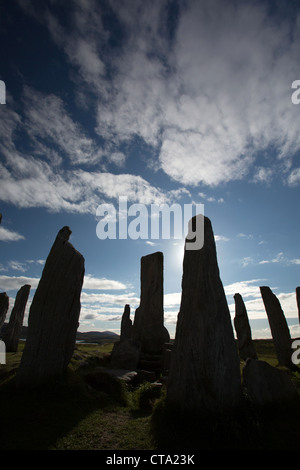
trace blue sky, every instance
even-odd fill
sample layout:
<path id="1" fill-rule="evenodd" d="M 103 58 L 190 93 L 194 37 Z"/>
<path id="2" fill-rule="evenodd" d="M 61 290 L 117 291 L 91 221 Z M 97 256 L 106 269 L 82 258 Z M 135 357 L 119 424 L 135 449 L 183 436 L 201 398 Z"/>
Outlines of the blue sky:
<path id="1" fill-rule="evenodd" d="M 204 212 L 211 220 L 215 235 L 220 271 L 232 317 L 234 313 L 234 293 L 239 292 L 245 300 L 254 338 L 271 336 L 259 290 L 259 285 L 268 285 L 281 301 L 293 338 L 300 335 L 295 289 L 300 284 L 299 217 L 300 173 L 300 107 L 292 102 L 292 83 L 300 77 L 300 10 L 298 2 L 161 0 L 148 1 L 88 0 L 60 1 L 11 0 L 0 4 L 0 78 L 6 84 L 6 104 L 0 104 L 0 211 L 3 215 L 0 231 L 0 290 L 9 293 L 11 308 L 17 291 L 25 282 L 32 285 L 25 320 L 27 325 L 28 309 L 49 251 L 59 229 L 68 224 L 72 231 L 71 242 L 84 256 L 86 273 L 82 294 L 82 306 L 79 331 L 110 330 L 118 332 L 125 303 L 130 303 L 132 318 L 140 297 L 140 257 L 155 251 L 164 252 L 164 293 L 165 325 L 173 337 L 180 303 L 182 268 L 183 239 L 99 239 L 96 234 L 98 205 L 108 203 L 118 207 L 119 197 L 126 196 L 129 204 L 139 203 L 150 209 L 150 204 L 204 204 Z"/>

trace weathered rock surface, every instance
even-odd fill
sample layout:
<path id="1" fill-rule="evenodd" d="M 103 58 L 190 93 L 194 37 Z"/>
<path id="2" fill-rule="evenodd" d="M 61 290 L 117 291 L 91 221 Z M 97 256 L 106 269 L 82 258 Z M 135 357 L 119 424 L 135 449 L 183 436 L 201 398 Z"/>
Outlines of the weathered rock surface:
<path id="1" fill-rule="evenodd" d="M 294 400 L 298 400 L 298 393 L 296 388 L 285 370 L 277 369 L 266 362 L 252 359 L 248 359 L 243 369 L 243 384 L 247 391 L 250 398 L 255 405 L 262 406 L 278 405 L 288 403 Z"/>
<path id="2" fill-rule="evenodd" d="M 19 369 L 16 376 L 18 386 L 34 387 L 45 383 L 50 384 L 61 378 L 72 356 L 74 349 L 81 305 L 80 298 L 84 275 L 84 258 L 73 246 L 69 241 L 71 230 L 67 227 L 63 227 L 58 233 L 46 261 L 41 278 L 32 301 L 29 313 L 27 339 Z"/>
<path id="3" fill-rule="evenodd" d="M 160 251 L 149 255 L 141 257 L 141 287 L 140 304 L 135 313 L 133 328 L 133 339 L 135 343 L 139 345 L 141 352 L 158 354 L 163 352 L 165 343 L 169 341 L 169 334 L 164 325 L 163 292 L 163 255 Z"/>
<path id="4" fill-rule="evenodd" d="M 21 287 L 17 293 L 15 301 L 13 308 L 11 312 L 10 319 L 2 339 L 6 343 L 6 352 L 16 352 L 18 348 L 18 345 L 23 324 L 25 309 L 30 291 L 31 285 L 26 284 Z"/>
<path id="5" fill-rule="evenodd" d="M 249 358 L 257 359 L 257 356 L 254 344 L 252 340 L 251 328 L 249 322 L 247 311 L 242 297 L 239 293 L 234 294 L 235 306 L 235 310 L 234 325 L 236 332 L 240 359 L 245 360 Z"/>
<path id="6" fill-rule="evenodd" d="M 261 286 L 260 289 L 268 319 L 273 339 L 275 349 L 279 365 L 287 367 L 293 370 L 298 368 L 292 363 L 291 356 L 291 346 L 292 340 L 285 316 L 278 299 L 268 286 Z"/>
<path id="7" fill-rule="evenodd" d="M 182 295 L 180 309 L 178 316 L 175 339 L 172 354 L 167 391 L 167 400 L 169 405 L 182 413 L 215 413 L 225 409 L 230 410 L 237 408 L 241 402 L 241 382 L 238 352 L 234 337 L 229 310 L 219 273 L 214 236 L 210 220 L 204 216 L 204 246 L 200 250 L 189 250 L 185 247 L 183 266 L 182 289 Z M 190 220 L 188 239 L 192 238 L 190 232 L 196 222 L 194 218 Z"/>
<path id="8" fill-rule="evenodd" d="M 1 329 L 5 321 L 5 320 L 9 306 L 9 299 L 8 295 L 4 292 L 2 293 L 0 293 L 0 331 L 1 333 Z"/>

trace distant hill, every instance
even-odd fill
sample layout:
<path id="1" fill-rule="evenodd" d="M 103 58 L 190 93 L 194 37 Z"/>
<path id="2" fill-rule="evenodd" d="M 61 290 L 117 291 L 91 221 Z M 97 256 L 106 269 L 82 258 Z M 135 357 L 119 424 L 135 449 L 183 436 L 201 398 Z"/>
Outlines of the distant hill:
<path id="1" fill-rule="evenodd" d="M 76 335 L 76 340 L 79 341 L 89 343 L 101 343 L 104 341 L 114 342 L 119 340 L 119 335 L 110 331 L 98 332 L 99 331 L 80 332 L 78 331 Z M 26 339 L 27 337 L 27 333 L 28 327 L 23 325 L 20 338 L 22 339 Z M 0 333 L 0 339 L 3 334 L 8 323 L 4 323 Z"/>

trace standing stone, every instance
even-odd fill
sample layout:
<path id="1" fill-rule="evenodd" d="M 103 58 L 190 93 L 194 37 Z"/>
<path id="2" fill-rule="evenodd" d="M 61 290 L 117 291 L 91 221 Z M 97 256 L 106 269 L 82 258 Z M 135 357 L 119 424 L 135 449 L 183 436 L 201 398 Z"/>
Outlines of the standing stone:
<path id="1" fill-rule="evenodd" d="M 163 294 L 163 255 L 160 251 L 149 255 L 141 257 L 141 289 L 140 304 L 135 313 L 133 328 L 133 338 L 136 344 L 138 344 L 142 353 L 153 354 L 162 354 L 165 343 L 169 341 L 169 334 L 164 325 Z"/>
<path id="2" fill-rule="evenodd" d="M 188 238 L 192 239 L 191 232 L 197 222 L 201 225 L 201 218 L 204 218 L 204 243 L 203 248 L 196 250 L 188 250 L 186 244 L 183 264 L 182 293 L 180 309 L 178 316 L 167 389 L 167 401 L 170 406 L 183 414 L 190 413 L 210 414 L 235 409 L 241 404 L 241 389 L 240 364 L 229 311 L 223 286 L 219 273 L 214 236 L 210 220 L 206 217 L 199 215 L 190 220 Z"/>
<path id="3" fill-rule="evenodd" d="M 296 298 L 298 310 L 299 324 L 300 322 L 300 287 L 296 287 Z"/>
<path id="4" fill-rule="evenodd" d="M 298 393 L 296 388 L 286 372 L 286 371 L 278 369 L 263 361 L 248 359 L 243 369 L 243 384 L 247 391 L 249 397 L 254 404 L 260 406 L 272 406 L 283 405 L 295 401 L 299 401 Z"/>
<path id="5" fill-rule="evenodd" d="M 132 321 L 130 318 L 130 305 L 126 303 L 122 317 L 121 323 L 120 340 L 130 339 L 131 341 L 133 334 L 133 328 Z"/>
<path id="6" fill-rule="evenodd" d="M 251 328 L 250 326 L 246 308 L 242 296 L 238 293 L 234 294 L 235 306 L 235 310 L 234 325 L 236 332 L 240 359 L 245 360 L 248 358 L 257 359 L 257 355 L 256 353 L 254 344 L 252 340 Z"/>
<path id="7" fill-rule="evenodd" d="M 17 293 L 15 301 L 14 306 L 11 313 L 9 322 L 2 338 L 6 345 L 6 352 L 17 352 L 18 346 L 19 341 L 22 328 L 25 310 L 31 286 L 26 284 L 21 287 Z"/>
<path id="8" fill-rule="evenodd" d="M 9 306 L 9 299 L 8 295 L 4 292 L 2 293 L 0 293 L 0 332 L 5 320 L 6 316 Z"/>
<path id="9" fill-rule="evenodd" d="M 134 370 L 137 366 L 138 361 L 139 357 L 139 348 L 134 344 L 133 339 L 133 328 L 132 321 L 130 318 L 130 306 L 126 303 L 122 317 L 121 324 L 120 340 L 114 344 L 111 356 L 111 366 L 116 369 L 121 369 Z"/>
<path id="10" fill-rule="evenodd" d="M 74 349 L 81 305 L 80 298 L 84 275 L 84 257 L 68 242 L 71 232 L 70 227 L 63 227 L 58 233 L 47 259 L 29 311 L 27 339 L 22 358 L 17 374 L 17 385 L 31 387 L 53 383 L 60 378 L 65 371 L 72 356 Z"/>
<path id="11" fill-rule="evenodd" d="M 279 365 L 295 370 L 295 366 L 292 362 L 291 357 L 291 344 L 292 342 L 289 329 L 282 309 L 278 299 L 268 286 L 261 286 L 260 289 L 265 308 L 267 314 L 276 353 Z"/>

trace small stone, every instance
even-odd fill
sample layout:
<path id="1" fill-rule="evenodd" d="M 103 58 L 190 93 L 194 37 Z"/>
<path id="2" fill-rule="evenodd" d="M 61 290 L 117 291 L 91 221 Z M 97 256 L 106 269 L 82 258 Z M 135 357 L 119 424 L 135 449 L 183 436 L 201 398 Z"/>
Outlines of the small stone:
<path id="1" fill-rule="evenodd" d="M 240 358 L 243 360 L 250 358 L 257 359 L 257 355 L 256 353 L 254 344 L 252 340 L 251 329 L 248 317 L 246 308 L 242 296 L 238 293 L 234 294 L 235 306 L 235 310 L 234 325 L 237 335 L 238 346 Z"/>
<path id="2" fill-rule="evenodd" d="M 284 404 L 299 399 L 297 390 L 290 378 L 285 370 L 277 369 L 264 361 L 248 359 L 243 369 L 243 383 L 247 391 L 250 398 L 255 405 L 264 406 Z"/>
<path id="3" fill-rule="evenodd" d="M 260 289 L 268 319 L 279 364 L 292 370 L 299 369 L 292 363 L 291 356 L 291 346 L 292 340 L 285 316 L 278 299 L 268 286 L 261 286 Z"/>
<path id="4" fill-rule="evenodd" d="M 11 313 L 9 322 L 6 328 L 3 336 L 3 340 L 6 345 L 6 352 L 16 352 L 18 348 L 18 345 L 23 324 L 25 309 L 30 291 L 31 285 L 26 284 L 21 287 L 17 293 L 15 301 L 14 306 Z"/>

